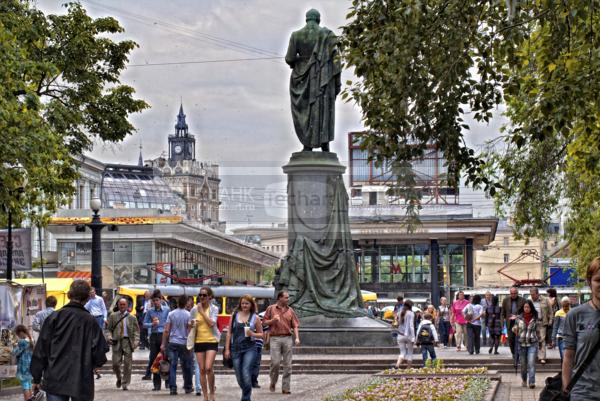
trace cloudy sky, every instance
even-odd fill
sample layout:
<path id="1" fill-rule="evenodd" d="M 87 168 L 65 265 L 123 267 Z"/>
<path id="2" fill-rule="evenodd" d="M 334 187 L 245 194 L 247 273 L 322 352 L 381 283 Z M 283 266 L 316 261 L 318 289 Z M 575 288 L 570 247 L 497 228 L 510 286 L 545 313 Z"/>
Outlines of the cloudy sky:
<path id="1" fill-rule="evenodd" d="M 288 86 L 290 70 L 283 60 L 290 33 L 304 26 L 304 12 L 313 7 L 321 12 L 321 24 L 339 33 L 351 2 L 347 0 L 320 0 L 310 1 L 293 0 L 80 0 L 91 16 L 97 17 L 110 15 L 118 19 L 127 32 L 115 39 L 131 38 L 140 45 L 130 56 L 130 65 L 122 76 L 122 81 L 133 86 L 139 96 L 151 105 L 150 109 L 131 118 L 138 132 L 119 145 L 97 143 L 91 156 L 105 162 L 122 163 L 137 163 L 140 141 L 145 159 L 156 157 L 167 150 L 167 135 L 172 134 L 179 106 L 182 101 L 190 131 L 196 138 L 197 159 L 216 162 L 221 166 L 222 186 L 226 196 L 247 191 L 249 210 L 223 211 L 224 217 L 234 225 L 250 222 L 254 224 L 283 221 L 286 209 L 266 211 L 254 208 L 265 198 L 285 191 L 285 181 L 280 166 L 286 162 L 292 152 L 300 150 L 301 146 L 295 135 L 289 108 Z M 353 105 L 338 100 L 336 112 L 336 138 L 331 149 L 338 154 L 344 164 L 347 159 L 347 132 L 362 129 L 360 111 Z M 469 144 L 478 145 L 497 135 L 500 122 L 498 118 L 489 126 L 472 123 L 473 131 L 466 137 Z M 489 202 L 479 195 L 463 189 L 460 200 L 474 205 L 477 214 L 490 214 Z M 64 1 L 38 0 L 38 7 L 49 13 L 64 13 L 60 5 Z M 346 72 L 342 82 L 352 77 Z"/>

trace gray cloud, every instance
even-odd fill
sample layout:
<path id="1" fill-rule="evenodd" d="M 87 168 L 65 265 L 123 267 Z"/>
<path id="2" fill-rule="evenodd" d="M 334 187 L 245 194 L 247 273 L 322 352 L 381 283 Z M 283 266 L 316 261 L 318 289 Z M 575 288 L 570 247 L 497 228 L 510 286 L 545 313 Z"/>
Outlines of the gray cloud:
<path id="1" fill-rule="evenodd" d="M 301 147 L 295 136 L 289 109 L 288 85 L 290 70 L 282 60 L 263 60 L 257 61 L 137 67 L 128 67 L 121 79 L 136 88 L 138 96 L 146 100 L 153 107 L 130 119 L 139 131 L 119 144 L 97 144 L 91 156 L 107 162 L 136 163 L 141 140 L 145 158 L 155 157 L 167 150 L 167 136 L 172 133 L 181 98 L 191 133 L 197 137 L 197 159 L 214 161 L 222 165 L 223 187 L 234 187 L 239 184 L 228 171 L 228 165 L 246 164 L 251 172 L 254 163 L 263 162 L 271 168 L 266 178 L 255 177 L 256 187 L 265 188 L 285 179 L 279 166 Z M 276 54 L 284 56 L 290 33 L 304 25 L 304 13 L 310 8 L 316 8 L 322 13 L 322 24 L 337 32 L 342 25 L 351 2 L 339 0 L 291 1 L 249 0 L 127 0 L 81 0 L 89 13 L 95 17 L 110 15 L 118 19 L 126 31 L 118 39 L 133 39 L 141 46 L 131 54 L 130 64 L 138 64 L 250 58 Z M 360 112 L 354 105 L 337 101 L 336 140 L 331 147 L 343 161 L 347 159 L 347 132 L 362 129 Z M 489 126 L 476 126 L 466 140 L 476 144 L 497 135 L 498 127 L 495 121 Z M 52 0 L 39 0 L 38 7 L 49 12 L 60 12 L 59 2 Z M 255 51 L 239 48 L 248 46 L 260 49 Z M 350 72 L 344 72 L 344 80 L 351 78 Z"/>

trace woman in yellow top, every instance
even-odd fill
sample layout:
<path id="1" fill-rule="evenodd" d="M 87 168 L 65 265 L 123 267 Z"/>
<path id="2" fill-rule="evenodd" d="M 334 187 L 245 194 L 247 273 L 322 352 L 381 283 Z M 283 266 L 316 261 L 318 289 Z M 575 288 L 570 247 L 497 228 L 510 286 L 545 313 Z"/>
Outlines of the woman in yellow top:
<path id="1" fill-rule="evenodd" d="M 554 318 L 552 336 L 552 343 L 558 347 L 561 361 L 563 360 L 564 349 L 563 336 L 564 325 L 566 318 L 566 316 L 570 309 L 570 298 L 566 296 L 561 299 L 561 304 L 562 308 L 558 310 L 555 314 Z"/>
<path id="2" fill-rule="evenodd" d="M 208 287 L 202 287 L 197 298 L 197 305 L 192 309 L 191 313 L 196 329 L 196 335 L 194 349 L 200 369 L 200 382 L 205 401 L 215 401 L 215 382 L 213 366 L 217 354 L 220 335 L 217 326 L 218 307 L 212 304 L 213 294 L 212 290 Z"/>

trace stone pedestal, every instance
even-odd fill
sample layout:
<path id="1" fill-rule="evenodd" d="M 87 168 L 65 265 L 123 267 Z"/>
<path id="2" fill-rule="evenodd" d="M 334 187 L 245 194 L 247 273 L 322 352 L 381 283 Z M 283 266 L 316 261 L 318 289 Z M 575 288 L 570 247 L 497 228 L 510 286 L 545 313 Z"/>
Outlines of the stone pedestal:
<path id="1" fill-rule="evenodd" d="M 327 230 L 331 215 L 331 204 L 333 200 L 333 190 L 332 184 L 337 178 L 341 179 L 346 167 L 340 164 L 337 155 L 332 152 L 295 152 L 292 156 L 288 164 L 283 167 L 283 172 L 288 175 L 288 249 L 292 250 L 296 238 L 300 235 L 305 236 L 316 242 L 321 241 L 328 234 Z M 336 226 L 335 230 L 344 229 Z"/>
<path id="2" fill-rule="evenodd" d="M 335 318 L 365 316 L 355 265 L 348 215 L 348 198 L 342 177 L 345 167 L 340 164 L 335 153 L 327 152 L 304 152 L 293 153 L 290 162 L 282 168 L 288 176 L 288 230 L 289 252 L 276 279 L 278 289 L 286 289 L 290 296 L 290 304 L 300 316 L 325 316 Z"/>
<path id="3" fill-rule="evenodd" d="M 322 347 L 391 347 L 396 345 L 396 341 L 391 335 L 391 329 L 390 325 L 382 321 L 368 317 L 342 318 L 331 318 L 320 316 L 312 316 L 300 318 L 300 337 L 303 346 Z"/>

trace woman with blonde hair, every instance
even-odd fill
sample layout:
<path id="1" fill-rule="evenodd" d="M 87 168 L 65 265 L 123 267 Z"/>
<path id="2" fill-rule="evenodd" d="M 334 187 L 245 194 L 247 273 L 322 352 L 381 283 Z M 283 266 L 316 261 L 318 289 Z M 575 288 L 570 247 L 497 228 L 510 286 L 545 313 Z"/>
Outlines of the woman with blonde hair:
<path id="1" fill-rule="evenodd" d="M 232 316 L 227 334 L 225 345 L 224 357 L 227 358 L 231 357 L 238 384 L 242 391 L 241 401 L 251 401 L 252 385 L 252 373 L 257 351 L 256 346 L 255 339 L 263 337 L 262 324 L 257 314 L 256 305 L 251 295 L 245 295 L 240 298 L 239 303 Z"/>

